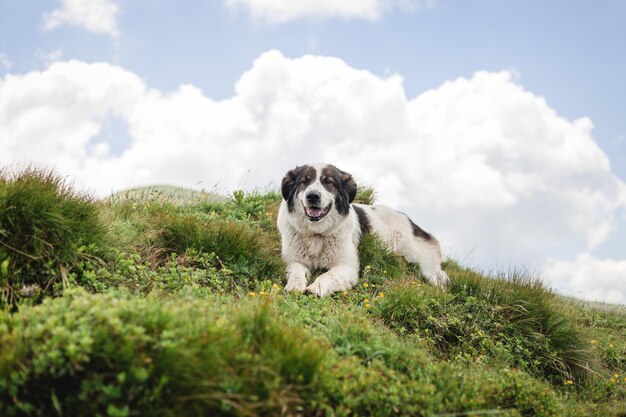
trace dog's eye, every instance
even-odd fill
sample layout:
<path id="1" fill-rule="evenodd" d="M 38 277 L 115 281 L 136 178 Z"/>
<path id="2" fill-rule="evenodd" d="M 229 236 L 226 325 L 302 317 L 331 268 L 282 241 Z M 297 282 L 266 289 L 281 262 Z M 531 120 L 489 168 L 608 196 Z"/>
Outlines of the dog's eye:
<path id="1" fill-rule="evenodd" d="M 323 179 L 324 184 L 333 184 L 333 182 L 332 178 L 326 177 L 328 178 Z"/>
<path id="2" fill-rule="evenodd" d="M 303 178 L 300 181 L 301 184 L 304 184 L 309 182 L 309 177 L 307 176 Z"/>

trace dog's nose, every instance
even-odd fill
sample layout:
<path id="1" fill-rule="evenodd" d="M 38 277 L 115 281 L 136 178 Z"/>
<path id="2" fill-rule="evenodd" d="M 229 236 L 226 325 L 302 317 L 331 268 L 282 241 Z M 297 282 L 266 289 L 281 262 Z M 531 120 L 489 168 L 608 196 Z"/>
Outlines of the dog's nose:
<path id="1" fill-rule="evenodd" d="M 315 205 L 319 204 L 321 199 L 321 195 L 320 192 L 315 191 L 311 191 L 306 195 L 306 199 L 309 204 Z"/>

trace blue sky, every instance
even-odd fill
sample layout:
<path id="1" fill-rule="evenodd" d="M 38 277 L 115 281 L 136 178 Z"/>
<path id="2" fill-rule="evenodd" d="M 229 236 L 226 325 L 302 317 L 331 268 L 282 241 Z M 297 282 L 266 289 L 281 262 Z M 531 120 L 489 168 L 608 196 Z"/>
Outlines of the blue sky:
<path id="1" fill-rule="evenodd" d="M 136 185 L 152 183 L 216 186 L 225 193 L 235 188 L 275 187 L 284 171 L 297 163 L 326 160 L 352 171 L 360 179 L 377 187 L 381 201 L 406 211 L 440 237 L 451 257 L 487 270 L 522 264 L 541 274 L 559 291 L 577 296 L 626 303 L 626 68 L 626 1 L 572 1 L 320 0 L 212 0 L 179 2 L 160 0 L 70 0 L 22 1 L 0 0 L 0 165 L 32 162 L 50 165 L 99 195 Z"/>
<path id="2" fill-rule="evenodd" d="M 43 15 L 60 5 L 54 1 L 5 1 L 0 2 L 0 48 L 12 63 L 12 72 L 22 72 L 43 67 L 36 51 L 47 52 L 62 49 L 64 59 L 113 62 L 137 73 L 152 86 L 168 92 L 187 82 L 199 86 L 208 96 L 218 99 L 232 96 L 234 83 L 262 52 L 275 48 L 290 57 L 312 54 L 340 57 L 351 66 L 382 75 L 395 71 L 403 76 L 407 96 L 414 96 L 447 80 L 470 76 L 477 70 L 515 70 L 525 88 L 545 98 L 558 113 L 570 119 L 588 115 L 595 124 L 594 136 L 609 157 L 616 174 L 626 180 L 626 33 L 626 3 L 622 1 L 437 1 L 412 11 L 393 9 L 376 21 L 340 18 L 306 18 L 275 25 L 255 18 L 244 10 L 231 10 L 216 0 L 188 1 L 183 8 L 178 2 L 162 0 L 138 0 L 119 2 L 120 10 L 118 22 L 121 34 L 117 40 L 74 27 L 62 27 L 52 31 L 41 31 Z"/>

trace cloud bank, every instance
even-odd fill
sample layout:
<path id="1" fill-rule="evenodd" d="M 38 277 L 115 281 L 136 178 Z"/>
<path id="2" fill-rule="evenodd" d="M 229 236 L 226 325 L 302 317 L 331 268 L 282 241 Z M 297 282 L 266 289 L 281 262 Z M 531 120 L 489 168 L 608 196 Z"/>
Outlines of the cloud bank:
<path id="1" fill-rule="evenodd" d="M 580 253 L 574 261 L 553 260 L 547 264 L 543 271 L 543 275 L 547 277 L 550 284 L 556 289 L 563 293 L 571 294 L 578 298 L 593 300 L 602 300 L 609 303 L 626 304 L 626 260 L 597 259 L 588 253 Z"/>
<path id="2" fill-rule="evenodd" d="M 45 15 L 43 27 L 44 30 L 52 30 L 58 27 L 66 25 L 78 27 L 93 33 L 105 35 L 116 38 L 119 34 L 119 30 L 117 22 L 117 16 L 119 12 L 119 8 L 116 4 L 109 0 L 62 0 L 62 6 Z"/>
<path id="3" fill-rule="evenodd" d="M 298 164 L 325 160 L 353 173 L 359 181 L 376 187 L 380 201 L 406 211 L 419 224 L 440 238 L 448 254 L 463 263 L 490 269 L 522 264 L 552 274 L 554 280 L 571 282 L 568 291 L 585 291 L 567 265 L 551 261 L 591 252 L 610 235 L 625 231 L 626 185 L 612 173 L 608 159 L 592 137 L 593 124 L 587 117 L 571 121 L 559 116 L 542 98 L 525 90 L 509 72 L 480 72 L 469 78 L 460 78 L 408 99 L 400 76 L 382 77 L 352 68 L 340 59 L 312 55 L 290 60 L 275 50 L 261 55 L 237 83 L 233 98 L 215 101 L 191 84 L 167 93 L 151 88 L 133 72 L 108 64 L 90 64 L 78 61 L 56 62 L 45 70 L 4 77 L 0 83 L 0 165 L 34 161 L 53 167 L 100 195 L 137 185 L 161 183 L 227 189 L 278 186 L 283 173 Z M 112 117 L 124 126 L 130 142 L 121 154 L 114 152 L 103 136 Z M 585 292 L 584 296 L 616 298 L 611 291 L 626 294 L 617 272 L 605 280 L 596 280 L 597 292 Z M 576 260 L 576 266 L 592 265 L 605 262 L 588 256 Z"/>
<path id="4" fill-rule="evenodd" d="M 370 20 L 377 20 L 386 12 L 395 8 L 414 9 L 420 6 L 430 6 L 435 0 L 344 0 L 340 1 L 332 0 L 301 0 L 297 1 L 289 0 L 222 0 L 226 7 L 233 10 L 247 9 L 253 18 L 271 23 L 281 23 L 301 19 L 341 18 L 346 19 L 352 18 Z"/>

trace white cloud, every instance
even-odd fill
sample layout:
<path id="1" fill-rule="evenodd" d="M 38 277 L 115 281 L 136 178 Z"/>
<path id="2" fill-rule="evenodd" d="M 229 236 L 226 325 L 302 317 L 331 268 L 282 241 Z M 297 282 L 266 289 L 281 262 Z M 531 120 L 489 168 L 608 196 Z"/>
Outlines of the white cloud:
<path id="1" fill-rule="evenodd" d="M 255 19 L 264 20 L 271 23 L 281 23 L 306 18 L 330 18 L 334 17 L 347 19 L 352 18 L 371 20 L 378 20 L 384 12 L 397 8 L 412 10 L 420 6 L 430 7 L 435 0 L 344 0 L 340 1 L 330 0 L 222 0 L 226 7 L 234 10 L 247 9 Z"/>
<path id="2" fill-rule="evenodd" d="M 0 52 L 0 67 L 1 67 L 8 71 L 9 70 L 10 70 L 12 66 L 12 62 L 9 59 L 6 53 L 2 52 Z"/>
<path id="3" fill-rule="evenodd" d="M 544 99 L 524 90 L 509 72 L 476 74 L 471 78 L 453 80 L 411 99 L 406 97 L 400 76 L 381 77 L 350 67 L 340 59 L 316 56 L 288 59 L 275 50 L 263 54 L 237 82 L 233 98 L 216 102 L 193 85 L 183 85 L 170 94 L 151 89 L 132 72 L 107 64 L 88 64 L 76 61 L 54 63 L 44 71 L 4 77 L 0 84 L 0 165 L 30 159 L 51 165 L 101 194 L 135 185 L 155 183 L 218 185 L 222 189 L 278 186 L 283 173 L 298 164 L 316 161 L 331 161 L 377 189 L 380 201 L 410 213 L 417 223 L 438 236 L 452 258 L 485 268 L 522 263 L 537 271 L 551 257 L 571 256 L 594 249 L 598 244 L 626 229 L 626 185 L 611 172 L 609 161 L 592 137 L 592 122 L 586 118 L 571 121 L 557 115 Z M 113 155 L 99 135 L 109 114 L 127 123 L 131 145 L 120 155 Z"/>
<path id="4" fill-rule="evenodd" d="M 549 283 L 558 291 L 574 295 L 579 298 L 591 301 L 601 301 L 618 304 L 626 304 L 626 260 L 598 259 L 588 253 L 580 253 L 574 261 L 553 260 L 546 265 L 542 274 L 549 278 Z"/>
<path id="5" fill-rule="evenodd" d="M 116 37 L 120 34 L 117 22 L 117 16 L 119 12 L 119 8 L 116 4 L 109 0 L 62 0 L 62 7 L 54 10 L 49 14 L 44 15 L 44 30 L 52 30 L 60 26 L 67 25 L 78 27 L 97 34 L 101 34 Z"/>

